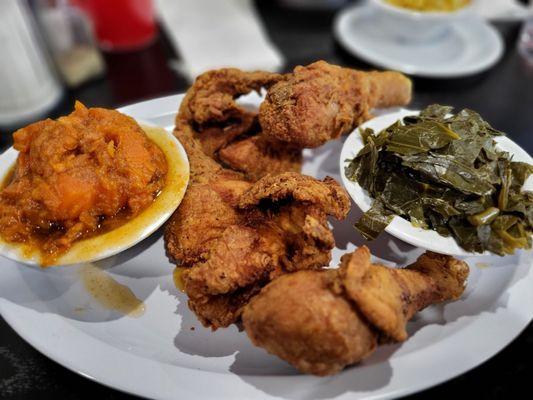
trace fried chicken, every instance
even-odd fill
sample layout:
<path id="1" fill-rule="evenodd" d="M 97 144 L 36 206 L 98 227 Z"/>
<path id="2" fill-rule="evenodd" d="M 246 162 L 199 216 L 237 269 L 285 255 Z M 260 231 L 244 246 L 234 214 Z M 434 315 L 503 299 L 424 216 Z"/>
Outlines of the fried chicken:
<path id="1" fill-rule="evenodd" d="M 303 372 L 324 375 L 340 371 L 344 366 L 357 362 L 371 353 L 377 346 L 377 338 L 373 330 L 345 296 L 332 290 L 337 278 L 336 270 L 323 270 L 321 271 L 303 271 L 282 276 L 268 285 L 244 307 L 242 318 L 244 327 L 252 343 L 287 361 Z"/>
<path id="2" fill-rule="evenodd" d="M 411 100 L 411 81 L 402 74 L 395 72 L 364 72 L 332 65 L 321 60 L 307 66 L 299 66 L 284 79 L 271 86 L 259 110 L 259 120 L 263 133 L 268 136 L 301 148 L 314 148 L 351 131 L 358 125 L 371 117 L 370 110 L 375 107 L 405 106 Z"/>
<path id="3" fill-rule="evenodd" d="M 193 138 L 198 141 L 205 154 L 229 168 L 243 173 L 245 178 L 253 182 L 268 174 L 276 174 L 289 171 L 296 172 L 301 170 L 302 148 L 316 147 L 349 131 L 370 117 L 370 108 L 407 104 L 411 95 L 411 83 L 405 76 L 394 72 L 363 72 L 331 65 L 322 60 L 307 66 L 296 67 L 292 73 L 282 75 L 258 71 L 246 72 L 231 68 L 210 71 L 199 76 L 187 93 L 180 107 L 178 118 L 181 124 L 189 124 Z M 237 97 L 252 91 L 259 91 L 262 87 L 267 89 L 267 95 L 259 110 L 259 114 L 239 106 L 235 101 Z"/>
<path id="4" fill-rule="evenodd" d="M 409 267 L 397 270 L 371 263 L 369 250 L 364 246 L 342 258 L 340 268 L 327 270 L 335 240 L 327 222 L 328 215 L 343 220 L 349 211 L 350 201 L 345 191 L 330 177 L 322 181 L 299 174 L 302 148 L 317 146 L 350 130 L 369 117 L 371 107 L 406 104 L 411 97 L 411 83 L 403 75 L 395 73 L 365 73 L 318 62 L 283 76 L 261 72 L 247 73 L 234 69 L 212 71 L 200 76 L 185 97 L 176 120 L 175 134 L 187 151 L 191 168 L 190 188 L 165 229 L 165 246 L 169 259 L 177 265 L 174 274 L 175 284 L 189 296 L 188 305 L 205 327 L 216 329 L 241 321 L 252 342 L 287 361 L 303 371 L 319 375 L 332 374 L 367 357 L 382 343 L 407 339 L 406 322 L 419 310 L 431 304 L 457 298 L 462 294 L 468 273 L 466 264 L 451 257 L 427 253 Z M 236 96 L 262 87 L 270 88 L 258 114 L 238 106 Z"/>
<path id="5" fill-rule="evenodd" d="M 282 276 L 268 284 L 243 308 L 242 319 L 244 328 L 253 343 L 289 362 L 303 372 L 319 375 L 330 375 L 369 356 L 377 347 L 378 343 L 406 340 L 405 324 L 416 312 L 434 303 L 457 299 L 463 292 L 468 274 L 468 265 L 451 257 L 428 252 L 423 255 L 413 264 L 403 269 L 394 269 L 371 263 L 369 250 L 363 246 L 352 253 L 342 256 L 340 268 L 333 270 L 308 270 Z"/>
<path id="6" fill-rule="evenodd" d="M 285 197 L 268 198 L 269 186 L 276 184 L 267 176 L 253 185 L 239 197 L 246 200 L 240 203 L 230 213 L 237 221 L 223 220 L 228 224 L 225 228 L 220 225 L 220 235 L 207 236 L 203 227 L 197 230 L 193 227 L 185 232 L 178 232 L 174 229 L 188 229 L 179 222 L 180 214 L 201 211 L 192 217 L 206 226 L 214 226 L 208 233 L 217 233 L 222 218 L 208 210 L 192 207 L 188 209 L 180 209 L 167 229 L 166 237 L 173 236 L 173 247 L 167 245 L 167 251 L 173 260 L 181 257 L 182 264 L 189 267 L 182 274 L 184 289 L 188 296 L 190 306 L 204 323 L 214 329 L 236 322 L 241 310 L 232 306 L 224 314 L 223 305 L 234 304 L 228 295 L 247 293 L 258 285 L 262 286 L 281 274 L 295 270 L 319 268 L 329 264 L 334 240 L 327 224 L 327 214 L 334 214 L 340 218 L 345 217 L 348 211 L 348 197 L 334 180 L 321 182 L 309 177 L 295 182 L 294 191 L 287 190 Z M 302 185 L 310 185 L 310 183 L 326 191 L 336 192 L 336 196 L 341 199 L 341 204 L 334 207 L 320 200 L 318 196 L 302 200 L 293 194 Z M 250 196 L 246 196 L 249 191 L 265 193 L 264 202 L 253 207 L 247 200 Z M 219 196 L 218 202 L 223 201 L 231 205 L 231 200 Z M 202 254 L 191 263 L 194 254 Z M 218 181 L 211 183 L 217 190 Z M 216 319 L 211 315 L 216 307 Z M 197 240 L 195 233 L 202 235 Z M 181 251 L 173 252 L 173 248 Z"/>
<path id="7" fill-rule="evenodd" d="M 286 173 L 276 176 L 266 176 L 253 184 L 245 180 L 241 174 L 225 169 L 205 154 L 197 140 L 193 138 L 189 125 L 176 126 L 175 134 L 185 147 L 189 157 L 191 168 L 191 184 L 180 206 L 171 218 L 165 230 L 165 246 L 169 259 L 183 269 L 180 274 L 184 290 L 189 297 L 189 306 L 204 324 L 214 329 L 226 326 L 237 321 L 245 301 L 273 278 L 290 271 L 323 267 L 330 262 L 330 252 L 335 243 L 327 222 L 328 214 L 343 219 L 349 211 L 350 202 L 346 193 L 331 177 L 321 181 L 295 173 Z"/>
<path id="8" fill-rule="evenodd" d="M 235 101 L 238 96 L 254 91 L 258 91 L 263 87 L 267 87 L 282 79 L 282 75 L 263 71 L 247 72 L 234 68 L 223 68 L 206 72 L 198 77 L 188 91 L 180 106 L 179 117 L 200 126 L 226 122 L 233 119 L 241 120 L 243 116 L 251 113 L 238 105 Z"/>
<path id="9" fill-rule="evenodd" d="M 270 139 L 263 134 L 259 134 L 229 144 L 218 152 L 218 156 L 220 161 L 232 169 L 238 171 L 243 172 L 250 181 L 256 181 L 268 173 L 273 175 L 285 172 L 298 172 L 301 170 L 302 158 L 302 149 L 289 146 L 285 143 Z"/>

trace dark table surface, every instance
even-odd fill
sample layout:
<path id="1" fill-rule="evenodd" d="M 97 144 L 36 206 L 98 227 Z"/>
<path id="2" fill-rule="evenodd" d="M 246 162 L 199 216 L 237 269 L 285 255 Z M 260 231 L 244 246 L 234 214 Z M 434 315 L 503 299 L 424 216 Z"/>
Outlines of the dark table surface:
<path id="1" fill-rule="evenodd" d="M 505 39 L 506 51 L 501 61 L 489 71 L 472 77 L 448 80 L 414 79 L 415 89 L 413 109 L 432 103 L 439 103 L 475 109 L 497 128 L 504 131 L 531 154 L 533 150 L 533 66 L 525 63 L 515 51 L 519 24 L 505 24 L 496 26 Z M 78 99 L 88 106 L 115 107 L 156 97 L 183 92 L 188 88 L 188 82 L 169 67 L 169 60 L 178 58 L 162 33 L 156 43 L 144 50 L 135 53 L 105 54 L 107 73 L 104 77 L 67 92 L 63 100 L 49 115 L 53 117 L 71 112 L 74 100 Z M 23 340 L 0 317 L 0 400 L 27 399 L 129 399 L 133 397 L 105 387 L 77 375 L 37 352 Z M 333 63 L 364 69 L 373 68 L 348 54 L 337 45 L 332 35 L 333 12 L 325 11 L 293 11 L 281 8 L 271 1 L 258 1 L 258 8 L 271 38 L 285 56 L 288 70 L 299 64 L 306 64 L 321 58 Z M 529 392 L 533 366 L 531 359 L 533 352 L 533 325 L 531 324 L 506 349 L 474 370 L 443 384 L 409 398 L 455 399 L 468 395 L 484 399 L 515 398 Z M 0 136 L 2 149 L 10 144 L 10 134 L 5 129 Z M 444 364 L 434 368 L 447 368 Z"/>

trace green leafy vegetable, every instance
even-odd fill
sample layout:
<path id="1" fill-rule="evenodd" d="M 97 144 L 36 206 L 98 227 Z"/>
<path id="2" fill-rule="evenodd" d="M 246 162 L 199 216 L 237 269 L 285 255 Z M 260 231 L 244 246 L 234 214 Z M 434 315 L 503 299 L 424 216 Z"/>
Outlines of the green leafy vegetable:
<path id="1" fill-rule="evenodd" d="M 399 125 L 391 133 L 386 146 L 387 151 L 405 155 L 408 155 L 427 152 L 429 150 L 442 148 L 454 140 L 461 139 L 458 135 L 449 129 L 444 125 L 436 121 L 422 121 L 418 123 L 410 125 Z"/>
<path id="2" fill-rule="evenodd" d="M 481 252 L 488 250 L 500 255 L 511 254 L 518 248 L 531 248 L 531 235 L 533 231 L 533 193 L 521 191 L 523 184 L 533 172 L 533 166 L 525 163 L 512 161 L 508 153 L 499 150 L 493 138 L 502 134 L 481 118 L 479 114 L 471 110 L 464 110 L 452 115 L 453 108 L 448 106 L 430 105 L 417 116 L 408 116 L 375 135 L 371 128 L 360 132 L 365 145 L 346 168 L 345 173 L 348 178 L 359 183 L 375 199 L 372 208 L 364 214 L 354 227 L 368 240 L 376 238 L 386 227 L 394 215 L 399 215 L 411 221 L 412 225 L 435 230 L 443 236 L 453 236 L 460 245 L 468 251 Z"/>
<path id="3" fill-rule="evenodd" d="M 363 215 L 355 225 L 355 227 L 364 238 L 368 240 L 375 240 L 379 235 L 391 221 L 393 217 L 393 214 L 384 209 L 380 202 L 375 202 L 370 210 L 363 214 Z"/>

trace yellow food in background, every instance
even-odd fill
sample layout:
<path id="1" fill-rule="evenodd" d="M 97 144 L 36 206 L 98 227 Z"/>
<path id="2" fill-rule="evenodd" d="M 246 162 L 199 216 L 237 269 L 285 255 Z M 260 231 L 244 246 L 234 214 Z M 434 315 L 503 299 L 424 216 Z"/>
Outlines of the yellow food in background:
<path id="1" fill-rule="evenodd" d="M 386 0 L 388 3 L 399 7 L 411 9 L 419 11 L 454 11 L 463 7 L 469 4 L 471 0 Z"/>

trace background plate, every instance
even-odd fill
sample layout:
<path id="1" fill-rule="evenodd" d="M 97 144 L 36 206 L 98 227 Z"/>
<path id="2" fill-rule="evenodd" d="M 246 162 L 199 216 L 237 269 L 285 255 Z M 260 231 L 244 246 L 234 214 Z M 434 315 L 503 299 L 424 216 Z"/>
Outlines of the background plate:
<path id="1" fill-rule="evenodd" d="M 364 5 L 355 5 L 344 9 L 337 15 L 334 24 L 334 36 L 347 51 L 365 61 L 385 69 L 390 69 L 421 77 L 442 78 L 462 77 L 479 73 L 493 66 L 500 59 L 503 54 L 504 47 L 502 39 L 496 30 L 482 19 L 474 17 L 462 18 L 451 22 L 449 28 L 441 37 L 423 42 L 413 42 L 396 37 L 382 28 L 390 22 L 381 19 L 382 15 L 372 7 Z"/>
<path id="2" fill-rule="evenodd" d="M 467 291 L 459 301 L 426 309 L 407 325 L 411 337 L 404 343 L 382 347 L 363 363 L 326 379 L 302 375 L 286 363 L 251 345 L 246 336 L 233 327 L 212 332 L 203 328 L 186 306 L 186 297 L 174 288 L 171 275 L 172 269 L 164 254 L 161 230 L 152 236 L 125 252 L 97 263 L 116 280 L 129 287 L 146 304 L 146 313 L 140 318 L 126 317 L 102 308 L 87 294 L 78 279 L 79 268 L 75 266 L 42 270 L 2 259 L 0 270 L 0 312 L 9 324 L 34 347 L 66 367 L 101 383 L 142 396 L 160 399 L 192 398 L 199 399 L 356 399 L 363 398 L 378 399 L 402 396 L 439 383 L 476 366 L 498 352 L 525 328 L 533 316 L 533 273 L 531 269 L 531 252 L 521 252 L 509 257 L 479 257 L 467 260 L 472 267 Z M 171 96 L 126 107 L 121 110 L 131 115 L 165 127 L 171 127 L 181 96 Z M 305 153 L 304 172 L 321 178 L 330 175 L 340 180 L 338 162 L 342 139 Z M 412 262 L 422 251 L 385 234 L 369 246 L 376 258 L 388 264 Z M 333 251 L 333 262 L 337 263 L 342 253 L 352 250 L 363 243 L 351 226 L 360 213 L 354 206 L 346 221 L 332 224 L 338 247 Z M 258 98 L 251 95 L 246 101 L 257 104 Z"/>

